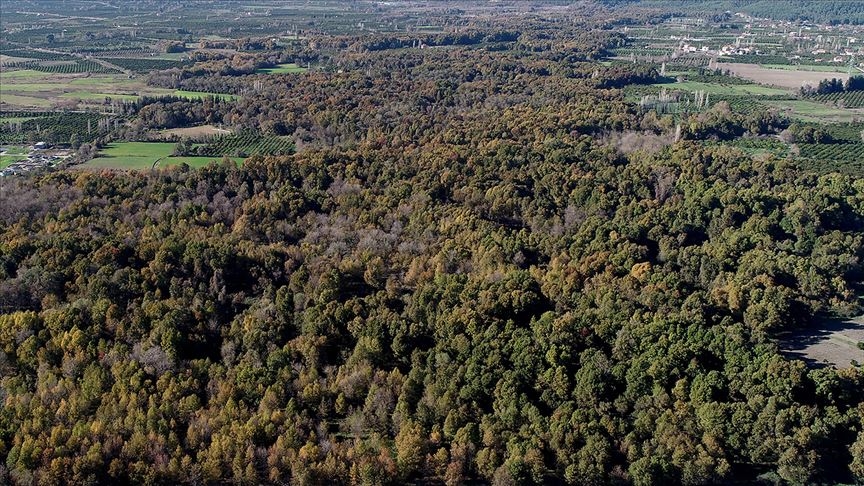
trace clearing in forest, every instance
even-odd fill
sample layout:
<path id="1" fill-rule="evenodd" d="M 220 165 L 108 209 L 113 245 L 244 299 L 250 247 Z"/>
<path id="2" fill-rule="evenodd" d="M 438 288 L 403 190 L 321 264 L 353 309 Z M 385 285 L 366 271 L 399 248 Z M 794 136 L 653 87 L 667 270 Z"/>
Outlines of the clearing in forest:
<path id="1" fill-rule="evenodd" d="M 294 63 L 288 63 L 286 64 L 280 64 L 272 68 L 268 68 L 258 69 L 255 73 L 264 74 L 275 74 L 298 73 L 303 73 L 309 70 Z"/>
<path id="2" fill-rule="evenodd" d="M 787 336 L 781 341 L 781 351 L 790 358 L 801 359 L 814 367 L 823 367 L 832 365 L 838 368 L 848 368 L 853 366 L 855 362 L 864 364 L 864 350 L 858 345 L 864 342 L 864 315 L 855 318 L 846 320 L 836 319 L 827 319 L 819 323 L 817 328 L 802 329 Z"/>
<path id="3" fill-rule="evenodd" d="M 108 145 L 99 156 L 81 165 L 82 168 L 95 169 L 147 170 L 153 168 L 154 164 L 158 167 L 165 167 L 185 163 L 192 167 L 202 167 L 207 165 L 212 161 L 220 161 L 222 157 L 206 156 L 171 156 L 175 143 L 159 142 L 119 142 Z M 238 164 L 242 163 L 243 158 L 233 157 L 233 161 Z"/>
<path id="4" fill-rule="evenodd" d="M 187 138 L 194 139 L 207 136 L 229 135 L 233 131 L 222 128 L 210 124 L 197 126 L 161 130 L 159 134 L 165 137 L 177 136 L 181 138 Z"/>

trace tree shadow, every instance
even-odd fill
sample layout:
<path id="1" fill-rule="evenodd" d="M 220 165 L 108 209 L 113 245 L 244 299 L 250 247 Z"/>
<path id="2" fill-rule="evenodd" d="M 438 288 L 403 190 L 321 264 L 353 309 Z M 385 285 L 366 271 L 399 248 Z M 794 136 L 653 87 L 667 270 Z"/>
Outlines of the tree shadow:
<path id="1" fill-rule="evenodd" d="M 811 368 L 837 367 L 842 368 L 851 366 L 852 359 L 864 364 L 864 349 L 859 348 L 859 343 L 864 342 L 864 315 L 850 319 L 821 319 L 812 327 L 804 328 L 778 336 L 781 353 L 791 359 L 799 359 L 805 362 Z"/>

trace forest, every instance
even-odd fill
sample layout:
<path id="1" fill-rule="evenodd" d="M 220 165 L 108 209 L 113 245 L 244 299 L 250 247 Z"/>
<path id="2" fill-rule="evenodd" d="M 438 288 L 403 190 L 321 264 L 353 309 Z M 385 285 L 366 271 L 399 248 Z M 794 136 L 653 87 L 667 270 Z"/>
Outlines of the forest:
<path id="1" fill-rule="evenodd" d="M 208 59 L 150 74 L 151 86 L 233 94 L 239 98 L 142 97 L 112 106 L 112 124 L 94 122 L 88 144 L 138 139 L 155 130 L 217 122 L 243 130 L 229 140 L 258 141 L 249 133 L 294 140 L 277 155 L 253 155 L 239 165 L 227 157 L 198 169 L 182 165 L 143 171 L 67 169 L 0 179 L 0 484 L 71 484 L 445 484 L 569 484 L 864 484 L 864 366 L 814 366 L 780 352 L 784 334 L 819 326 L 825 316 L 860 316 L 864 261 L 864 176 L 813 170 L 776 155 L 756 156 L 720 142 L 749 137 L 788 137 L 815 144 L 831 136 L 775 110 L 739 112 L 723 100 L 693 113 L 659 114 L 626 100 L 625 87 L 657 83 L 661 75 L 652 64 L 598 62 L 626 42 L 599 7 L 584 17 L 550 21 L 539 14 L 479 21 L 461 34 L 309 34 L 316 44 L 338 51 L 334 69 L 285 74 L 255 73 L 284 61 L 319 59 L 313 48 Z M 55 115 L 89 124 L 80 114 Z"/>

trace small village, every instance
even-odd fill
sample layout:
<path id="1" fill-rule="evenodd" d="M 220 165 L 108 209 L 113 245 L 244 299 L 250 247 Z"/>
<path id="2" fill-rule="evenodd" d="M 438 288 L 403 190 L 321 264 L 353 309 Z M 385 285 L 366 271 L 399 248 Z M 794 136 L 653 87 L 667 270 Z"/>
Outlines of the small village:
<path id="1" fill-rule="evenodd" d="M 0 177 L 4 177 L 25 174 L 48 168 L 52 168 L 57 166 L 72 155 L 72 151 L 68 149 L 53 149 L 50 145 L 45 142 L 38 142 L 30 147 L 25 159 L 20 160 L 13 162 L 7 167 L 0 171 Z M 0 148 L 0 155 L 8 155 L 5 148 Z"/>

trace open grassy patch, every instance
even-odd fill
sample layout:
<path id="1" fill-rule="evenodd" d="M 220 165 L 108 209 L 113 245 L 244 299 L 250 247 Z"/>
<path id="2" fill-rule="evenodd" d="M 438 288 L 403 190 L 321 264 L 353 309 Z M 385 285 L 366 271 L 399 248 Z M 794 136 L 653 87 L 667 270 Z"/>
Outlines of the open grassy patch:
<path id="1" fill-rule="evenodd" d="M 749 95 L 764 96 L 770 96 L 787 95 L 790 93 L 786 90 L 754 84 L 719 84 L 694 81 L 681 81 L 683 82 L 655 84 L 654 86 L 671 90 L 676 90 L 690 92 L 699 91 L 703 91 L 708 94 L 735 96 Z"/>
<path id="2" fill-rule="evenodd" d="M 67 74 L 61 75 L 32 71 L 26 76 L 8 76 L 23 71 L 0 72 L 0 100 L 12 106 L 23 107 L 49 107 L 58 102 L 67 103 L 71 100 L 80 100 L 85 105 L 102 102 L 106 98 L 125 100 L 134 100 L 142 96 L 173 96 L 197 99 L 211 96 L 229 100 L 237 99 L 237 96 L 223 93 L 199 92 L 161 88 L 148 86 L 142 78 L 130 79 L 124 75 L 114 74 L 99 74 L 95 75 Z"/>
<path id="3" fill-rule="evenodd" d="M 102 92 L 74 91 L 75 92 L 64 93 L 60 96 L 65 99 L 97 100 L 103 100 L 106 98 L 126 100 L 130 101 L 135 100 L 139 97 L 138 95 L 118 93 Z"/>
<path id="4" fill-rule="evenodd" d="M 25 156 L 29 153 L 29 149 L 24 146 L 4 146 L 0 151 L 7 155 L 21 155 Z"/>
<path id="5" fill-rule="evenodd" d="M 788 111 L 790 116 L 799 120 L 804 121 L 821 123 L 832 122 L 850 122 L 855 121 L 864 117 L 864 111 L 858 110 L 836 108 L 829 105 L 808 100 L 773 100 L 769 105 L 773 107 Z"/>
<path id="6" fill-rule="evenodd" d="M 205 156 L 171 156 L 175 143 L 159 142 L 119 142 L 107 146 L 98 157 L 86 162 L 83 167 L 96 169 L 101 168 L 135 170 L 145 170 L 153 168 L 157 161 L 156 167 L 165 167 L 179 165 L 184 163 L 194 168 L 204 167 L 213 161 L 220 162 L 223 157 Z M 230 158 L 237 164 L 241 164 L 244 159 L 239 157 Z"/>
<path id="7" fill-rule="evenodd" d="M 121 142 L 108 145 L 99 156 L 85 163 L 84 167 L 101 168 L 132 169 L 150 169 L 158 159 L 169 156 L 173 152 L 174 143 Z"/>
<path id="8" fill-rule="evenodd" d="M 13 78 L 18 78 L 20 79 L 45 77 L 47 73 L 42 72 L 33 70 L 28 70 L 4 70 L 0 73 L 0 77 L 12 79 Z"/>
<path id="9" fill-rule="evenodd" d="M 32 96 L 24 96 L 0 91 L 0 104 L 6 104 L 16 106 L 30 107 L 47 108 L 52 105 L 52 101 L 49 99 Z"/>
<path id="10" fill-rule="evenodd" d="M 256 73 L 263 74 L 275 74 L 298 73 L 303 73 L 309 70 L 294 63 L 288 63 L 286 64 L 280 64 L 275 67 L 271 68 L 266 68 L 257 70 Z"/>
<path id="11" fill-rule="evenodd" d="M 4 169 L 13 163 L 20 160 L 25 160 L 27 157 L 24 155 L 0 155 L 0 170 Z"/>

